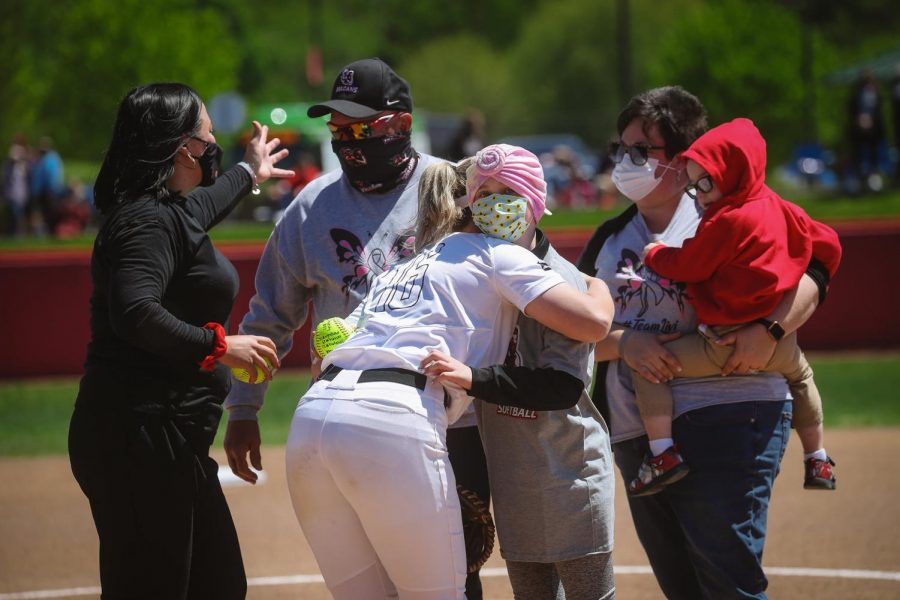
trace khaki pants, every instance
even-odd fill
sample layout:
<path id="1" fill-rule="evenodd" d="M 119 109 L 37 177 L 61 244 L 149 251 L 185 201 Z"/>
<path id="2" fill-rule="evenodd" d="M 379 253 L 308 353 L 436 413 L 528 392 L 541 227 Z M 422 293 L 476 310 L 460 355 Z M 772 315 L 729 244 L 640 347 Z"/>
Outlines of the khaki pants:
<path id="1" fill-rule="evenodd" d="M 823 415 L 821 398 L 813 379 L 813 372 L 797 343 L 796 332 L 784 337 L 776 346 L 775 352 L 763 371 L 780 372 L 787 379 L 793 398 L 793 428 L 822 424 Z M 676 377 L 704 377 L 718 375 L 733 350 L 733 346 L 720 346 L 698 333 L 683 336 L 665 344 L 666 349 L 676 356 L 682 365 L 682 370 Z M 673 401 L 670 387 L 665 383 L 655 384 L 648 381 L 636 372 L 632 371 L 637 403 L 642 417 L 673 415 Z M 716 336 L 732 331 L 737 326 L 711 327 Z"/>

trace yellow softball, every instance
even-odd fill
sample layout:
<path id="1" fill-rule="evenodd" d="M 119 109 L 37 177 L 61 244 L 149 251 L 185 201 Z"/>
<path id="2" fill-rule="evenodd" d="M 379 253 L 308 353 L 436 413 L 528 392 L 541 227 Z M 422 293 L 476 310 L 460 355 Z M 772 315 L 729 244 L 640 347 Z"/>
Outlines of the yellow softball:
<path id="1" fill-rule="evenodd" d="M 259 384 L 265 381 L 265 374 L 260 366 L 256 365 L 256 377 L 255 381 L 250 381 L 250 372 L 243 368 L 231 368 L 232 373 L 237 380 L 246 383 Z M 266 359 L 267 364 L 271 369 L 271 363 Z"/>
<path id="2" fill-rule="evenodd" d="M 319 323 L 314 333 L 313 340 L 314 351 L 323 359 L 327 354 L 337 346 L 345 341 L 353 332 L 355 328 L 342 318 L 338 317 L 332 317 Z"/>

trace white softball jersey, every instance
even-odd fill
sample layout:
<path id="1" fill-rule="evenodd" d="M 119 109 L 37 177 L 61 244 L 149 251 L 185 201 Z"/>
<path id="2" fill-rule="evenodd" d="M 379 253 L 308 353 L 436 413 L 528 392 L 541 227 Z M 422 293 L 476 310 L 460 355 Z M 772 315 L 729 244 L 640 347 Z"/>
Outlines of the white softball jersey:
<path id="1" fill-rule="evenodd" d="M 323 362 L 323 370 L 330 365 L 352 370 L 393 367 L 418 371 L 420 362 L 431 348 L 440 350 L 469 365 L 486 366 L 503 361 L 520 311 L 551 288 L 564 282 L 563 278 L 529 251 L 513 244 L 477 233 L 453 233 L 414 257 L 396 265 L 375 279 L 369 293 L 352 317 L 357 319 L 358 329 L 348 340 L 331 351 Z M 415 412 L 429 416 L 443 412 L 443 392 L 441 386 L 429 384 L 423 399 L 415 393 L 397 395 L 395 399 Z M 321 397 L 318 383 L 307 395 Z M 356 387 L 378 385 L 370 382 Z"/>

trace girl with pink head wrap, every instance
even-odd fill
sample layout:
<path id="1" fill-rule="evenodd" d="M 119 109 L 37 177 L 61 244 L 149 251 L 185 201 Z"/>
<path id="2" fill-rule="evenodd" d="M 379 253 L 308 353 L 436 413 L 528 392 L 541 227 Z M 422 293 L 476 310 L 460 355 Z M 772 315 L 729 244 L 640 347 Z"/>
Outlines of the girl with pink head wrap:
<path id="1" fill-rule="evenodd" d="M 467 199 L 475 222 L 484 234 L 514 242 L 521 238 L 529 225 L 537 223 L 544 214 L 551 214 L 546 208 L 546 185 L 541 164 L 534 154 L 523 148 L 505 144 L 496 144 L 484 148 L 476 154 L 473 165 L 467 170 Z M 527 208 L 532 214 L 530 223 Z"/>

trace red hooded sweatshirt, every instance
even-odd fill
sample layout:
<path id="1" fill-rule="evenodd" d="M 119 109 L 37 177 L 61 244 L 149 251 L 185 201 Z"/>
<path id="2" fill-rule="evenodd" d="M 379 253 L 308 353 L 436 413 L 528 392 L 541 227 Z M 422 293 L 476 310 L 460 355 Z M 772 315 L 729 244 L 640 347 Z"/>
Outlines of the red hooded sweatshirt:
<path id="1" fill-rule="evenodd" d="M 784 293 L 796 287 L 813 256 L 820 261 L 833 277 L 840 261 L 841 249 L 837 235 L 830 227 L 813 220 L 798 206 L 781 198 L 765 184 L 766 148 L 764 139 L 751 120 L 739 118 L 710 130 L 694 142 L 681 156 L 696 162 L 709 174 L 724 197 L 706 208 L 693 238 L 684 241 L 682 248 L 659 246 L 648 252 L 644 262 L 658 274 L 688 284 L 688 290 L 700 322 L 712 325 L 725 325 L 749 322 L 769 315 L 782 300 Z"/>

